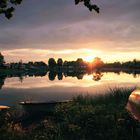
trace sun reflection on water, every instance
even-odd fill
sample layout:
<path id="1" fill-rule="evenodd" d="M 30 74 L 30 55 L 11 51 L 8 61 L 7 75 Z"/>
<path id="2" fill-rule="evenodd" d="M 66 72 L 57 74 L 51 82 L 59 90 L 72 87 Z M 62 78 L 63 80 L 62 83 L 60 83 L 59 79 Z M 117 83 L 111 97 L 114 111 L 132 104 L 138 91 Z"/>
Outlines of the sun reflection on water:
<path id="1" fill-rule="evenodd" d="M 21 82 L 18 77 L 8 78 L 6 78 L 5 83 L 3 87 L 4 88 L 41 88 L 46 87 L 44 88 L 57 86 L 68 87 L 89 87 L 99 85 L 107 85 L 116 84 L 114 85 L 122 84 L 127 85 L 131 84 L 134 86 L 139 85 L 140 77 L 134 78 L 133 75 L 129 74 L 121 73 L 119 74 L 111 72 L 109 73 L 98 73 L 86 74 L 82 76 L 78 77 L 69 76 L 65 77 L 64 75 L 62 80 L 59 80 L 56 75 L 55 80 L 51 81 L 49 80 L 48 75 L 41 77 L 23 77 L 23 81 Z"/>

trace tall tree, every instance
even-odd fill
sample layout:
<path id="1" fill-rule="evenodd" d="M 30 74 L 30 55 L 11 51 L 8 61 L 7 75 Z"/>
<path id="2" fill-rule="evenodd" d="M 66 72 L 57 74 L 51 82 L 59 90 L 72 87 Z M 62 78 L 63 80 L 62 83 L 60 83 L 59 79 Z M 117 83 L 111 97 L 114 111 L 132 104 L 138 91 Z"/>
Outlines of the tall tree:
<path id="1" fill-rule="evenodd" d="M 62 58 L 58 58 L 57 63 L 57 65 L 61 67 L 62 65 L 63 67 L 63 62 Z"/>
<path id="2" fill-rule="evenodd" d="M 92 67 L 95 68 L 99 69 L 100 68 L 102 67 L 104 63 L 101 59 L 102 58 L 96 57 L 95 57 L 92 63 Z"/>
<path id="3" fill-rule="evenodd" d="M 1 53 L 0 51 L 0 66 L 3 66 L 5 62 L 4 59 L 4 57 Z"/>
<path id="4" fill-rule="evenodd" d="M 56 62 L 54 58 L 49 58 L 48 63 L 49 68 L 51 69 L 55 67 L 56 67 Z"/>
<path id="5" fill-rule="evenodd" d="M 15 9 L 16 6 L 22 3 L 23 0 L 0 0 L 0 14 L 4 14 L 6 18 L 10 19 L 13 15 L 13 13 Z M 98 14 L 99 12 L 99 7 L 96 5 L 91 3 L 91 0 L 75 0 L 75 5 L 80 4 L 78 3 L 83 3 L 85 7 L 86 6 L 90 11 L 95 10 Z"/>

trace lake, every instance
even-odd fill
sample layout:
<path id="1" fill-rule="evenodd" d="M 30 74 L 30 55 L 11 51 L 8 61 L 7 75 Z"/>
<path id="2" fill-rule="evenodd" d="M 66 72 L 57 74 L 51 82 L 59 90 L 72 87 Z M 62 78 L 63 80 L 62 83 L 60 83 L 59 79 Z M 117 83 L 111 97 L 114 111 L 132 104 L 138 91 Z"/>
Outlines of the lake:
<path id="1" fill-rule="evenodd" d="M 48 72 L 45 76 L 34 76 L 32 75 L 28 76 L 10 77 L 1 77 L 0 82 L 0 105 L 6 105 L 11 106 L 23 101 L 39 101 L 43 102 L 50 101 L 58 101 L 69 100 L 76 96 L 81 94 L 85 95 L 89 95 L 104 94 L 109 88 L 120 87 L 133 87 L 135 86 L 140 87 L 140 74 L 131 73 L 127 73 L 119 72 L 121 73 L 109 72 L 99 73 L 85 74 L 63 74 L 62 76 L 62 73 L 57 74 L 51 73 Z"/>

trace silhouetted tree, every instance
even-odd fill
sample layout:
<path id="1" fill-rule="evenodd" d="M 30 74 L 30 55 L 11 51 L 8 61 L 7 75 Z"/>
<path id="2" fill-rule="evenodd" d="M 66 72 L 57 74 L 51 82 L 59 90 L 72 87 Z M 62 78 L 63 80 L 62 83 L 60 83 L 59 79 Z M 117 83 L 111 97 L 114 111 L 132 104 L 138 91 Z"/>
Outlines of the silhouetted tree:
<path id="1" fill-rule="evenodd" d="M 3 66 L 5 62 L 4 60 L 4 56 L 0 53 L 0 66 Z"/>
<path id="2" fill-rule="evenodd" d="M 57 61 L 57 65 L 61 67 L 63 66 L 63 62 L 62 58 L 59 58 Z"/>
<path id="3" fill-rule="evenodd" d="M 48 66 L 42 61 L 38 62 L 35 62 L 34 65 L 40 67 L 44 66 L 44 67 Z"/>
<path id="4" fill-rule="evenodd" d="M 22 69 L 22 65 L 23 63 L 21 59 L 18 64 L 18 69 Z"/>
<path id="5" fill-rule="evenodd" d="M 54 58 L 49 58 L 48 63 L 49 68 L 51 69 L 55 67 L 56 67 L 56 62 Z"/>
<path id="6" fill-rule="evenodd" d="M 121 63 L 119 62 L 114 62 L 114 67 L 120 67 L 121 65 Z"/>
<path id="7" fill-rule="evenodd" d="M 137 64 L 137 60 L 135 59 L 134 58 L 133 63 L 133 64 L 135 68 Z"/>
<path id="8" fill-rule="evenodd" d="M 10 19 L 13 15 L 13 13 L 15 9 L 13 6 L 15 6 L 21 4 L 22 0 L 0 0 L 0 14 L 4 14 L 6 18 Z"/>
<path id="9" fill-rule="evenodd" d="M 81 2 L 85 3 L 84 4 L 89 10 L 90 11 L 95 10 L 98 14 L 99 12 L 99 7 L 96 5 L 92 4 L 90 0 L 75 0 L 75 3 L 76 5 L 80 3 Z"/>
<path id="10" fill-rule="evenodd" d="M 7 76 L 0 76 L 0 89 L 3 87 L 6 77 Z"/>
<path id="11" fill-rule="evenodd" d="M 94 68 L 99 69 L 103 66 L 104 62 L 100 59 L 102 58 L 96 57 L 95 57 L 93 61 L 92 66 Z"/>
<path id="12" fill-rule="evenodd" d="M 84 63 L 84 62 L 82 58 L 78 58 L 76 61 L 76 65 L 83 65 Z"/>
<path id="13" fill-rule="evenodd" d="M 67 66 L 68 61 L 64 61 L 63 66 Z"/>
<path id="14" fill-rule="evenodd" d="M 4 14 L 6 18 L 10 19 L 13 15 L 14 9 L 15 11 L 15 6 L 19 5 L 24 0 L 0 0 L 0 14 Z M 99 12 L 99 7 L 96 5 L 91 3 L 91 0 L 75 0 L 75 3 L 76 5 L 80 3 L 81 1 L 84 5 L 85 6 L 89 9 L 89 11 L 95 10 L 98 14 Z"/>

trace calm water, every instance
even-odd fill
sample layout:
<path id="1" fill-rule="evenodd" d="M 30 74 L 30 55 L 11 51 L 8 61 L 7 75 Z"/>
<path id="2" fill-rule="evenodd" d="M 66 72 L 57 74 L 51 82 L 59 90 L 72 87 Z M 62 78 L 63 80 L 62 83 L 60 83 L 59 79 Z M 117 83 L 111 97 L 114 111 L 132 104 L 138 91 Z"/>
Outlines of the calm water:
<path id="1" fill-rule="evenodd" d="M 140 87 L 140 74 L 134 75 L 136 74 L 118 73 L 108 72 L 110 73 L 93 73 L 88 75 L 88 74 L 82 75 L 84 74 L 74 75 L 65 75 L 65 76 L 61 74 L 57 75 L 52 75 L 48 74 L 44 76 L 34 76 L 12 77 L 1 77 L 0 82 L 0 105 L 6 105 L 11 106 L 22 101 L 28 101 L 26 100 L 37 101 L 43 101 L 41 102 L 50 101 L 60 101 L 70 99 L 75 96 L 82 94 L 86 95 L 88 94 L 92 95 L 99 94 L 103 94 L 105 90 L 108 90 L 109 88 L 118 87 L 132 87 L 136 86 Z"/>

